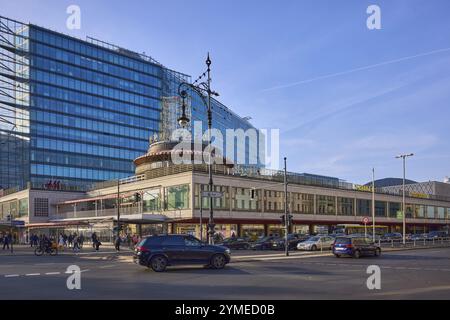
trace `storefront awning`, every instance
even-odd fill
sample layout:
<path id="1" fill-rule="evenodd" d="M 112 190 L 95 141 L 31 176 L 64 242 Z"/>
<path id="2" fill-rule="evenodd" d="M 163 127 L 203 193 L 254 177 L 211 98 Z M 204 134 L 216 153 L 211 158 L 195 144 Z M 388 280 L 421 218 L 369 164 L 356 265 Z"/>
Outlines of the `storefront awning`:
<path id="1" fill-rule="evenodd" d="M 34 223 L 26 224 L 25 227 L 30 228 L 55 228 L 68 226 L 85 225 L 89 225 L 89 223 L 88 222 L 80 221 L 66 221 L 62 222 L 54 222 L 38 223 Z"/>
<path id="2" fill-rule="evenodd" d="M 117 194 L 115 192 L 114 194 L 110 194 L 96 197 L 77 199 L 73 200 L 69 200 L 57 203 L 56 205 L 62 205 L 75 204 L 79 203 L 96 201 L 101 200 L 115 199 L 117 198 Z M 126 198 L 132 196 L 137 192 L 135 191 L 131 192 L 123 193 L 120 194 L 120 198 Z"/>

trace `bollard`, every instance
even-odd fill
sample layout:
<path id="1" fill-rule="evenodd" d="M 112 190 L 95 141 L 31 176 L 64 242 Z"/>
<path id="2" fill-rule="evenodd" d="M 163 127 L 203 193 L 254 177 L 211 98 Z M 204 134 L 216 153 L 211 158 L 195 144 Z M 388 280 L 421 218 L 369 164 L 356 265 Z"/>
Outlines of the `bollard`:
<path id="1" fill-rule="evenodd" d="M 394 240 L 392 238 L 391 243 L 391 247 L 394 247 Z"/>

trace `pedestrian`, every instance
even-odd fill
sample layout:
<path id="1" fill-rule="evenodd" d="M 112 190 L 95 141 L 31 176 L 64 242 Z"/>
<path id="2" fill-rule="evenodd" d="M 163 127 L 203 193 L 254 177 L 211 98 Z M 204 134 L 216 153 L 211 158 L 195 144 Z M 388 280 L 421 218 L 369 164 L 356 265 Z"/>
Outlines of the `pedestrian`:
<path id="1" fill-rule="evenodd" d="M 76 233 L 75 235 L 74 233 L 73 238 L 73 250 L 74 252 L 78 252 L 80 250 L 79 243 L 79 238 Z"/>
<path id="2" fill-rule="evenodd" d="M 100 244 L 101 245 L 103 244 L 97 239 L 95 243 L 95 250 L 98 251 L 99 251 Z"/>
<path id="3" fill-rule="evenodd" d="M 82 233 L 81 233 L 79 237 L 79 244 L 80 250 L 83 246 L 84 242 L 84 237 Z"/>
<path id="4" fill-rule="evenodd" d="M 71 247 L 73 242 L 73 236 L 71 233 L 68 237 L 68 246 Z"/>
<path id="5" fill-rule="evenodd" d="M 63 250 L 64 248 L 64 238 L 62 234 L 60 234 L 59 239 L 58 245 L 60 250 Z"/>
<path id="6" fill-rule="evenodd" d="M 95 232 L 91 235 L 92 243 L 92 245 L 95 250 L 96 248 L 96 244 L 98 240 L 98 238 Z"/>
<path id="7" fill-rule="evenodd" d="M 116 251 L 118 251 L 119 253 L 120 249 L 120 245 L 122 241 L 120 236 L 117 236 L 116 240 L 115 241 L 115 247 Z"/>
<path id="8" fill-rule="evenodd" d="M 5 248 L 9 250 L 9 235 L 5 234 L 3 237 L 3 250 L 5 250 Z"/>

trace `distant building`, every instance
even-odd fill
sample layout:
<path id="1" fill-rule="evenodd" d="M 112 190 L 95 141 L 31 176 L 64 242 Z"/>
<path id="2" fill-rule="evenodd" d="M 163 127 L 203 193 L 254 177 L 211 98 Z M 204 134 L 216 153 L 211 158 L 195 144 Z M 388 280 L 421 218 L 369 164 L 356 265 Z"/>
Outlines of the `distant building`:
<path id="1" fill-rule="evenodd" d="M 128 177 L 134 173 L 133 160 L 146 151 L 150 137 L 159 137 L 168 128 L 176 128 L 176 121 L 179 110 L 178 87 L 181 82 L 191 82 L 190 76 L 167 68 L 152 58 L 90 37 L 85 41 L 38 26 L 0 17 L 0 54 L 2 58 L 0 65 L 0 81 L 2 85 L 0 92 L 0 188 L 25 188 L 29 185 L 36 189 L 82 190 L 94 182 Z M 218 101 L 213 98 L 213 126 L 221 130 L 254 128 L 247 120 L 240 117 Z M 194 96 L 190 113 L 193 119 L 204 121 L 207 112 L 199 98 Z"/>
<path id="2" fill-rule="evenodd" d="M 16 229 L 23 239 L 27 233 L 82 232 L 87 235 L 95 231 L 106 241 L 111 240 L 117 223 L 117 206 L 119 202 L 120 220 L 124 232 L 146 235 L 161 232 L 188 233 L 200 237 L 201 229 L 205 239 L 208 216 L 209 199 L 201 196 L 202 192 L 208 190 L 208 167 L 204 164 L 173 164 L 171 156 L 176 142 L 154 142 L 145 154 L 135 159 L 136 175 L 119 181 L 104 181 L 85 192 L 68 192 L 34 189 L 28 189 L 0 196 L 0 218 L 12 212 L 14 219 L 24 222 L 24 226 Z M 285 201 L 283 179 L 283 171 L 262 168 L 258 170 L 236 167 L 231 163 L 223 162 L 227 164 L 213 166 L 214 190 L 223 194 L 213 200 L 215 229 L 219 236 L 228 237 L 232 234 L 254 238 L 264 235 L 280 235 L 285 231 L 280 218 L 284 213 Z M 288 211 L 294 218 L 289 232 L 312 233 L 333 232 L 344 225 L 364 233 L 363 218 L 372 219 L 372 193 L 370 188 L 354 185 L 336 178 L 288 172 Z M 439 189 L 443 183 L 436 183 L 430 194 L 410 192 L 406 194 L 406 225 L 408 233 L 421 233 L 433 230 L 447 230 L 450 223 L 450 198 L 446 192 Z M 378 187 L 375 194 L 376 233 L 402 232 L 402 217 L 398 215 L 401 208 L 402 194 L 400 189 L 384 190 Z M 190 158 L 201 156 L 194 149 L 182 151 Z"/>

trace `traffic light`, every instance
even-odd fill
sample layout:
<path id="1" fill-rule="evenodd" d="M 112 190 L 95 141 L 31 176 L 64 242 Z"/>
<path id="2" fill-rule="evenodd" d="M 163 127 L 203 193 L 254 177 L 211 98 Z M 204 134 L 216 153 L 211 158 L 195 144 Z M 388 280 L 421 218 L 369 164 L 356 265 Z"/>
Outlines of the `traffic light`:
<path id="1" fill-rule="evenodd" d="M 137 192 L 134 194 L 134 202 L 136 203 L 141 201 L 141 194 Z"/>
<path id="2" fill-rule="evenodd" d="M 286 223 L 285 216 L 284 214 L 280 216 L 282 226 L 283 225 L 287 224 Z M 290 215 L 289 213 L 288 218 L 288 225 L 291 225 L 293 220 L 293 215 Z"/>

